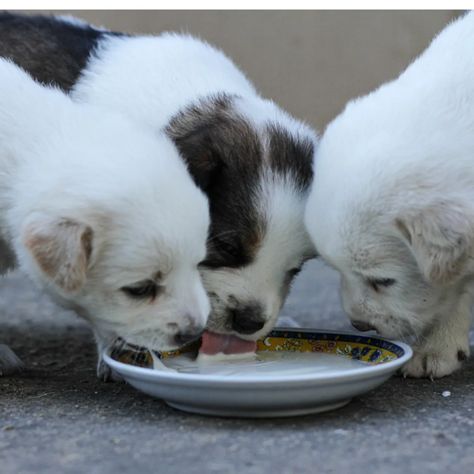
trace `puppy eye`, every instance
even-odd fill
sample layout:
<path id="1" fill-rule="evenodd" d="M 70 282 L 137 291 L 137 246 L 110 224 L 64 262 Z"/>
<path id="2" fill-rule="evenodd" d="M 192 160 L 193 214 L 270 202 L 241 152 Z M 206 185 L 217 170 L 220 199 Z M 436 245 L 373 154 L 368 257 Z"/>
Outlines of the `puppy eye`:
<path id="1" fill-rule="evenodd" d="M 121 288 L 121 291 L 125 293 L 128 296 L 135 299 L 152 299 L 156 298 L 160 288 L 154 281 L 150 280 L 145 281 L 140 283 L 132 286 L 126 286 Z"/>
<path id="2" fill-rule="evenodd" d="M 368 282 L 371 287 L 376 291 L 378 291 L 380 287 L 388 287 L 392 286 L 396 282 L 394 279 L 390 278 L 382 278 L 378 279 L 368 279 Z"/>

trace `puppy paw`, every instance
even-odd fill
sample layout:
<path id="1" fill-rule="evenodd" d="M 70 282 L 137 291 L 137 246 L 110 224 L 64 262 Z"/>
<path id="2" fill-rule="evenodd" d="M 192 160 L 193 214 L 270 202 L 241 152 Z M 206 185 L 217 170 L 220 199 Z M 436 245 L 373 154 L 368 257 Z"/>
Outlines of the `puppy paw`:
<path id="1" fill-rule="evenodd" d="M 447 348 L 437 351 L 415 351 L 413 357 L 402 369 L 402 375 L 406 377 L 435 379 L 447 376 L 460 369 L 463 363 L 470 355 L 469 347 L 457 348 L 459 349 Z"/>
<path id="2" fill-rule="evenodd" d="M 3 344 L 0 344 L 0 376 L 4 376 L 13 374 L 21 371 L 24 367 L 23 363 L 9 347 Z"/>
<path id="3" fill-rule="evenodd" d="M 114 371 L 100 358 L 97 365 L 97 376 L 101 381 L 106 382 L 122 382 L 124 381 L 122 377 Z"/>

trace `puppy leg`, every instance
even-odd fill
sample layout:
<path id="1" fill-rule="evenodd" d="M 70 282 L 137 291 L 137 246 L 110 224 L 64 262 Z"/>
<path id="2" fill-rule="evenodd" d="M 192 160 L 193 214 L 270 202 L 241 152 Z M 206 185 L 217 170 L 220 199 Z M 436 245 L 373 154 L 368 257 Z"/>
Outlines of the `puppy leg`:
<path id="1" fill-rule="evenodd" d="M 438 321 L 420 344 L 414 347 L 414 356 L 402 369 L 403 375 L 416 378 L 427 377 L 432 379 L 439 378 L 446 376 L 461 368 L 462 362 L 468 358 L 470 354 L 469 344 L 470 310 L 471 296 L 468 294 L 464 294 L 456 311 L 448 317 Z"/>
<path id="2" fill-rule="evenodd" d="M 100 334 L 100 333 L 96 331 L 94 333 L 97 345 L 98 356 L 97 367 L 96 372 L 99 379 L 105 382 L 123 382 L 123 378 L 109 367 L 103 360 L 103 353 L 104 351 L 112 341 L 113 337 L 112 339 L 109 334 L 108 336 Z"/>
<path id="3" fill-rule="evenodd" d="M 7 345 L 0 344 L 0 376 L 10 375 L 21 371 L 24 367 L 23 363 Z M 14 254 L 4 240 L 0 238 L 0 275 L 4 274 L 9 270 L 14 268 L 16 263 Z"/>
<path id="4" fill-rule="evenodd" d="M 10 348 L 6 345 L 0 343 L 0 376 L 10 375 L 15 373 L 21 371 L 24 367 L 22 362 Z"/>

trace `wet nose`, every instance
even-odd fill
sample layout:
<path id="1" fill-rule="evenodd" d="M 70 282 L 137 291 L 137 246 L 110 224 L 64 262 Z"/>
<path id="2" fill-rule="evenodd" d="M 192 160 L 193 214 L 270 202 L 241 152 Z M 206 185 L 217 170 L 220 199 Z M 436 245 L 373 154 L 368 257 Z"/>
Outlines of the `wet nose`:
<path id="1" fill-rule="evenodd" d="M 237 308 L 231 309 L 230 314 L 232 329 L 241 334 L 252 334 L 262 329 L 265 324 L 262 314 L 262 309 L 260 305 L 248 305 Z"/>
<path id="2" fill-rule="evenodd" d="M 354 320 L 352 321 L 351 322 L 352 326 L 356 329 L 363 332 L 373 330 L 375 330 L 375 327 L 368 323 L 362 321 Z"/>

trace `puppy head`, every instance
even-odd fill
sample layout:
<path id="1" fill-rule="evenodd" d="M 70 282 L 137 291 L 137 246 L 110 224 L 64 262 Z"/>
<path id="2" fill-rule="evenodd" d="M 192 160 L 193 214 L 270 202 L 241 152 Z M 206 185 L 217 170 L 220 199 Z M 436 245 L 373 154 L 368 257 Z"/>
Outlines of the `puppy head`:
<path id="1" fill-rule="evenodd" d="M 128 194 L 127 199 L 115 201 L 122 208 L 116 209 L 94 207 L 70 213 L 75 217 L 59 217 L 35 213 L 28 218 L 23 229 L 22 238 L 25 251 L 22 257 L 23 267 L 60 303 L 75 310 L 91 322 L 98 333 L 111 340 L 120 337 L 132 343 L 162 350 L 178 347 L 182 338 L 197 336 L 204 329 L 209 311 L 209 302 L 201 281 L 197 266 L 205 255 L 206 225 L 189 225 L 186 221 L 161 214 L 151 203 L 142 203 L 153 208 L 143 214 L 127 205 L 129 199 L 133 200 L 133 195 Z M 152 223 L 155 218 L 160 224 Z"/>
<path id="2" fill-rule="evenodd" d="M 389 337 L 419 336 L 429 329 L 433 322 L 455 310 L 470 271 L 470 255 L 472 251 L 472 225 L 469 217 L 459 206 L 443 201 L 415 211 L 402 211 L 399 216 L 389 221 L 380 215 L 366 222 L 369 226 L 351 226 L 351 234 L 344 237 L 344 244 L 339 253 L 340 257 L 329 259 L 342 274 L 342 297 L 344 309 L 348 312 L 356 328 L 363 329 L 373 328 L 383 335 Z"/>
<path id="3" fill-rule="evenodd" d="M 269 331 L 273 326 L 293 278 L 306 260 L 314 255 L 314 249 L 303 225 L 303 208 L 312 174 L 312 160 L 316 138 L 303 126 L 292 121 L 273 104 L 259 99 L 253 102 L 236 97 L 222 95 L 204 100 L 185 110 L 173 119 L 167 130 L 185 158 L 196 181 L 209 197 L 211 216 L 211 227 L 206 258 L 201 265 L 201 273 L 212 304 L 209 328 L 218 333 L 234 333 L 245 339 L 256 339 Z"/>
<path id="4" fill-rule="evenodd" d="M 244 233 L 236 233 L 236 228 L 229 228 L 228 233 L 221 233 L 222 237 L 208 243 L 208 254 L 201 266 L 201 272 L 204 284 L 209 293 L 212 305 L 212 310 L 208 325 L 211 330 L 220 333 L 233 333 L 244 339 L 256 339 L 268 333 L 274 325 L 294 278 L 300 271 L 305 261 L 314 257 L 314 250 L 302 223 L 303 206 L 300 200 L 284 187 L 275 189 L 267 195 L 260 195 L 261 204 L 268 207 L 264 213 L 255 216 L 260 226 L 260 233 L 247 239 Z"/>
<path id="5" fill-rule="evenodd" d="M 121 117 L 83 106 L 79 111 L 66 109 L 62 112 L 60 126 L 52 126 L 47 140 L 37 139 L 24 149 L 18 179 L 12 188 L 11 199 L 14 205 L 9 214 L 14 247 L 21 267 L 61 303 L 74 309 L 91 323 L 100 337 L 113 339 L 120 337 L 132 343 L 161 350 L 174 348 L 181 344 L 175 337 L 197 335 L 204 329 L 209 311 L 209 302 L 198 271 L 198 263 L 205 257 L 209 215 L 207 199 L 193 182 L 175 147 L 167 137 L 147 134 Z"/>
<path id="6" fill-rule="evenodd" d="M 364 118 L 357 116 L 351 120 L 343 116 L 347 126 L 336 119 L 321 142 L 315 168 L 315 179 L 306 210 L 305 222 L 320 255 L 342 275 L 342 305 L 358 329 L 375 329 L 386 337 L 422 336 L 436 320 L 450 314 L 456 309 L 470 273 L 474 217 L 474 213 L 464 205 L 465 200 L 450 189 L 452 182 L 463 188 L 463 183 L 443 163 L 437 164 L 431 155 L 429 164 L 425 161 L 427 145 L 421 140 L 411 143 L 409 134 L 404 134 L 398 142 L 396 129 L 393 134 L 383 133 L 364 136 L 365 130 L 357 130 Z"/>
<path id="7" fill-rule="evenodd" d="M 181 344 L 186 338 L 198 336 L 205 327 L 210 307 L 198 270 L 198 263 L 204 258 L 208 219 L 201 208 L 206 203 L 197 190 L 187 197 L 196 200 L 183 214 L 179 197 L 171 191 L 161 200 L 144 198 L 139 205 L 146 208 L 142 211 L 134 206 L 127 205 L 127 201 L 135 198 L 140 202 L 140 197 L 127 194 L 126 200 L 121 201 L 121 210 L 110 211 L 113 217 L 107 219 L 106 228 L 101 230 L 106 234 L 100 247 L 98 260 L 91 266 L 89 278 L 79 299 L 101 333 L 114 333 L 130 343 L 157 349 L 171 349 Z M 173 185 L 179 187 L 179 181 L 173 180 Z M 136 193 L 143 192 L 143 188 Z"/>

